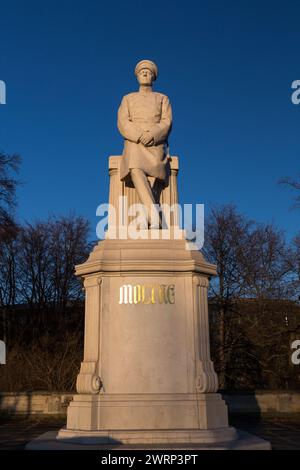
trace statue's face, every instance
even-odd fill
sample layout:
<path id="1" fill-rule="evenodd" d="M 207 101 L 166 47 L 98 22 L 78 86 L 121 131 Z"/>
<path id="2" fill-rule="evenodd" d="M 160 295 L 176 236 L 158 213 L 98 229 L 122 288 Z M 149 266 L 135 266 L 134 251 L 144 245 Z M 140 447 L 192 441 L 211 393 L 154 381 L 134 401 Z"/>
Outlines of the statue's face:
<path id="1" fill-rule="evenodd" d="M 137 75 L 137 79 L 140 85 L 146 85 L 151 86 L 153 82 L 154 76 L 150 69 L 144 68 L 142 69 L 141 69 Z"/>

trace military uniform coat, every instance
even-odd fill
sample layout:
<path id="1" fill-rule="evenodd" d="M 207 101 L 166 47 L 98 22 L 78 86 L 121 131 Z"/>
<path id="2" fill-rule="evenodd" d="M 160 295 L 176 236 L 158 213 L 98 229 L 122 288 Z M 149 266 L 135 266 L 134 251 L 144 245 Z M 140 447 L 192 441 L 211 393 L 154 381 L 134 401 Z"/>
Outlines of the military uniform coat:
<path id="1" fill-rule="evenodd" d="M 138 168 L 144 171 L 148 176 L 152 176 L 165 182 L 168 175 L 168 161 L 165 150 L 165 146 L 172 123 L 172 112 L 168 97 L 160 93 L 154 92 L 145 93 L 139 92 L 135 92 L 124 96 L 118 111 L 118 128 L 125 140 L 124 145 L 123 156 L 120 169 L 120 176 L 121 180 L 130 181 L 130 170 L 133 168 Z M 149 131 L 154 140 L 154 144 L 146 147 L 138 141 L 144 131 Z"/>

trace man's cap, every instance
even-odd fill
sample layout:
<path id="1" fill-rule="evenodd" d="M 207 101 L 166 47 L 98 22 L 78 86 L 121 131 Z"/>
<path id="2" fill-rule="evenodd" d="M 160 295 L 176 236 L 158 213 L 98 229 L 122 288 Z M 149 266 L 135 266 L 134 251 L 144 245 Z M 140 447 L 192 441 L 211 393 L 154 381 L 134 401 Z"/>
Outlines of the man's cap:
<path id="1" fill-rule="evenodd" d="M 149 60 L 142 60 L 136 65 L 135 70 L 135 75 L 137 76 L 138 73 L 144 68 L 150 69 L 154 76 L 154 80 L 156 80 L 158 74 L 158 70 L 156 64 L 153 62 Z"/>

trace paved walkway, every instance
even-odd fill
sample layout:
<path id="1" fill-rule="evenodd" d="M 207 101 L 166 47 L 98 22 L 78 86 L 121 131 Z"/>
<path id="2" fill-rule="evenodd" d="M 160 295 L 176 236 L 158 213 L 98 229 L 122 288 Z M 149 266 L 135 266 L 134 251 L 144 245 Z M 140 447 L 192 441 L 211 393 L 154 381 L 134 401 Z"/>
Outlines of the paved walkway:
<path id="1" fill-rule="evenodd" d="M 260 419 L 247 416 L 231 417 L 230 424 L 240 429 L 254 434 L 271 442 L 273 449 L 282 450 L 300 450 L 300 415 L 279 415 L 281 416 L 263 417 Z M 58 429 L 65 425 L 65 419 L 48 416 L 36 417 L 32 416 L 28 418 L 18 416 L 12 418 L 4 417 L 0 417 L 0 450 L 23 450 L 26 443 L 36 437 L 45 432 Z"/>
<path id="2" fill-rule="evenodd" d="M 281 415 L 269 417 L 264 416 L 260 419 L 247 416 L 233 417 L 230 420 L 231 424 L 236 427 L 243 430 L 256 435 L 270 442 L 273 450 L 300 450 L 300 414 L 295 414 L 291 415 Z"/>

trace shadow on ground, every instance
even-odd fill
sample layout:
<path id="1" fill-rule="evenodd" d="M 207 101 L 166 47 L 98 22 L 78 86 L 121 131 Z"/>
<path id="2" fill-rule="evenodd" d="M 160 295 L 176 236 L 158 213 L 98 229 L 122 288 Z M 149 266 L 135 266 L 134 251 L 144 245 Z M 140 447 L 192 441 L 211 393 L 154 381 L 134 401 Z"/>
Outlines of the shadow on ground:
<path id="1" fill-rule="evenodd" d="M 230 416 L 230 424 L 233 426 L 262 438 L 271 442 L 272 449 L 281 450 L 300 450 L 300 414 L 281 415 L 265 415 L 260 416 L 246 415 L 234 415 Z M 28 417 L 3 415 L 0 416 L 0 450 L 24 450 L 26 443 L 48 431 L 54 431 L 59 429 L 65 425 L 65 416 L 32 416 Z"/>

